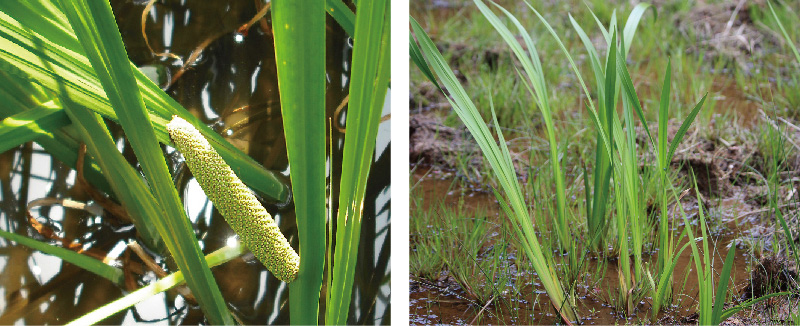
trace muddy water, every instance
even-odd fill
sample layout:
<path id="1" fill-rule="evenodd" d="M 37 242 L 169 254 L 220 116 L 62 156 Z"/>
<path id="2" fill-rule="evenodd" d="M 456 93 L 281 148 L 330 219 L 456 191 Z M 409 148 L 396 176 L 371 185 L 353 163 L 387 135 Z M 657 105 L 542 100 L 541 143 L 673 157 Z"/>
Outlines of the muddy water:
<path id="1" fill-rule="evenodd" d="M 157 83 L 186 108 L 264 166 L 288 179 L 288 168 L 275 69 L 273 42 L 268 16 L 253 26 L 246 35 L 235 30 L 255 15 L 258 9 L 251 0 L 215 2 L 201 1 L 157 1 L 147 16 L 145 32 L 154 52 L 170 52 L 173 56 L 154 56 L 145 44 L 140 22 L 146 1 L 120 1 L 111 2 L 129 55 L 135 65 L 158 72 Z M 0 324 L 32 324 L 65 323 L 155 279 L 153 273 L 141 273 L 126 265 L 124 269 L 132 271 L 125 286 L 119 286 L 51 257 L 0 238 Z M 366 193 L 361 239 L 349 323 L 384 324 L 389 315 L 389 178 L 389 142 L 387 129 L 382 130 Z M 86 191 L 76 184 L 75 173 L 33 143 L 0 155 L 0 179 L 2 186 L 2 209 L 0 223 L 2 229 L 41 239 L 26 220 L 25 205 L 32 200 L 44 197 L 70 198 L 77 201 L 89 201 Z M 250 255 L 212 269 L 231 311 L 246 324 L 289 323 L 288 289 Z M 52 207 L 32 210 L 33 215 L 60 236 L 88 246 L 103 256 L 128 260 L 123 245 L 137 237 L 132 227 L 92 216 L 82 211 Z M 232 241 L 233 233 L 199 188 L 189 172 L 176 157 L 171 156 L 173 168 L 177 170 L 176 182 L 204 252 L 209 253 Z M 102 322 L 108 324 L 155 321 L 173 324 L 195 324 L 205 322 L 198 307 L 173 290 L 150 299 Z M 351 40 L 330 18 L 327 27 L 327 106 L 328 117 L 342 124 L 344 113 L 334 111 L 347 93 Z M 263 202 L 294 246 L 298 247 L 294 210 L 292 204 Z M 341 128 L 333 128 L 332 175 L 338 176 L 341 171 L 342 146 L 345 135 Z M 135 166 L 136 160 L 130 147 L 123 141 L 121 128 L 110 126 L 125 156 Z M 177 268 L 169 257 L 153 251 L 148 251 L 159 265 L 170 273 Z M 333 190 L 338 188 L 338 177 L 331 180 Z M 131 254 L 130 261 L 141 266 L 140 260 Z"/>
<path id="2" fill-rule="evenodd" d="M 759 105 L 751 101 L 745 96 L 746 92 L 736 85 L 735 81 L 727 78 L 718 78 L 715 82 L 712 88 L 712 92 L 716 93 L 715 100 L 717 100 L 715 108 L 715 112 L 721 114 L 733 114 L 737 119 L 738 125 L 750 128 L 755 126 L 760 119 L 758 113 Z"/>
<path id="3" fill-rule="evenodd" d="M 512 271 L 519 285 L 515 290 L 516 294 L 507 294 L 486 305 L 478 304 L 449 277 L 447 270 L 436 280 L 425 279 L 412 275 L 410 279 L 410 320 L 412 324 L 555 324 L 560 322 L 533 270 Z M 605 263 L 589 257 L 584 263 L 588 267 L 582 270 L 586 280 L 577 286 L 577 306 L 583 322 L 592 325 L 651 322 L 650 317 L 651 300 L 645 297 L 635 308 L 635 313 L 626 318 L 617 310 L 614 296 L 618 290 L 619 278 L 617 261 L 612 260 Z M 416 186 L 411 196 L 424 198 L 421 207 L 412 207 L 412 211 L 416 209 L 426 210 L 441 202 L 449 206 L 463 204 L 467 211 L 485 211 L 489 221 L 504 219 L 492 194 L 486 191 L 476 191 L 458 186 L 446 173 L 434 173 L 418 167 L 412 178 Z M 679 258 L 674 277 L 673 293 L 675 298 L 672 308 L 658 316 L 658 320 L 663 323 L 697 323 L 692 320 L 697 298 L 697 278 L 691 256 L 691 248 L 687 248 Z M 739 214 L 752 208 L 743 206 L 741 199 L 733 197 L 718 202 L 712 214 L 718 214 L 728 229 L 734 231 L 712 237 L 713 264 L 716 272 L 720 271 L 730 243 L 740 228 L 746 226 L 747 221 L 737 220 Z M 730 285 L 738 291 L 744 287 L 749 271 L 750 257 L 742 250 L 736 253 Z M 697 207 L 687 200 L 685 209 L 691 221 L 696 220 Z M 644 257 L 647 263 L 655 262 L 657 255 Z M 686 243 L 685 239 L 678 247 Z"/>

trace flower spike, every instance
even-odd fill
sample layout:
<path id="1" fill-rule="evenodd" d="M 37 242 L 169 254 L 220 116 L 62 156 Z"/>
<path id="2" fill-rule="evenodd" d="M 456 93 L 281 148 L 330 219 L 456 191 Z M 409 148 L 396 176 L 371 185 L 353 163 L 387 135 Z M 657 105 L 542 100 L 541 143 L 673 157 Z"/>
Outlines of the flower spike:
<path id="1" fill-rule="evenodd" d="M 171 122 L 167 124 L 166 128 L 177 148 L 183 155 L 187 164 L 200 185 L 231 227 L 240 237 L 242 241 L 265 266 L 281 281 L 289 283 L 296 278 L 299 268 L 299 258 L 268 212 L 264 209 L 250 190 L 242 182 L 202 135 L 192 124 L 177 116 L 173 116 Z"/>

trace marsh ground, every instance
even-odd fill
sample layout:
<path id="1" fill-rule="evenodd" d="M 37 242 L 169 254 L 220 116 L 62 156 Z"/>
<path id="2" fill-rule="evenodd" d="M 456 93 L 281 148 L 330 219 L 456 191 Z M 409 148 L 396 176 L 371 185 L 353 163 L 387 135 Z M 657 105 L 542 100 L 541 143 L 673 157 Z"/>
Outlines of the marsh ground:
<path id="1" fill-rule="evenodd" d="M 670 204 L 670 217 L 677 229 L 685 228 L 677 210 L 680 205 L 692 227 L 697 229 L 699 204 L 704 208 L 711 241 L 714 272 L 718 276 L 730 245 L 738 248 L 726 301 L 726 308 L 751 297 L 781 290 L 795 291 L 796 265 L 788 248 L 795 240 L 776 222 L 776 209 L 784 216 L 791 236 L 798 232 L 797 185 L 800 168 L 800 142 L 798 64 L 763 1 L 653 1 L 656 17 L 648 11 L 639 27 L 626 60 L 647 120 L 655 122 L 664 70 L 671 59 L 672 69 L 670 120 L 668 131 L 670 139 L 698 100 L 707 92 L 709 97 L 670 161 L 670 182 L 678 191 L 691 190 Z M 410 226 L 411 300 L 411 323 L 550 324 L 559 322 L 527 258 L 519 250 L 520 241 L 493 192 L 499 185 L 488 163 L 445 97 L 412 64 L 410 104 L 411 208 Z M 640 323 L 697 324 L 697 280 L 690 252 L 683 252 L 675 269 L 672 304 L 654 318 L 650 314 L 652 300 L 644 290 L 630 307 L 623 303 L 619 291 L 618 248 L 613 240 L 601 251 L 587 249 L 584 173 L 591 173 L 595 149 L 595 132 L 574 73 L 551 37 L 525 3 L 499 2 L 520 20 L 536 43 L 548 87 L 566 185 L 571 233 L 582 256 L 577 282 L 571 284 L 583 322 L 590 324 Z M 554 207 L 547 138 L 542 117 L 516 71 L 518 64 L 501 38 L 471 1 L 411 1 L 411 11 L 438 47 L 486 121 L 490 121 L 490 97 L 499 123 L 490 127 L 503 132 L 530 210 L 535 212 L 537 233 L 545 246 L 552 249 L 555 236 L 547 220 Z M 601 53 L 607 48 L 591 12 L 606 26 L 615 12 L 622 25 L 635 5 L 627 1 L 532 1 L 532 6 L 541 12 L 566 44 L 585 79 L 593 79 L 584 47 L 568 19 L 569 12 L 581 26 Z M 647 220 L 644 235 L 644 269 L 652 271 L 657 252 L 656 223 L 659 214 L 650 164 L 654 155 L 646 150 L 647 136 L 641 124 L 635 125 L 640 162 L 642 193 Z M 728 324 L 791 323 L 797 318 L 797 297 L 780 296 L 747 308 L 724 321 Z M 775 9 L 792 40 L 798 41 L 798 3 L 780 3 Z M 563 261 L 556 259 L 556 269 L 561 271 Z"/>

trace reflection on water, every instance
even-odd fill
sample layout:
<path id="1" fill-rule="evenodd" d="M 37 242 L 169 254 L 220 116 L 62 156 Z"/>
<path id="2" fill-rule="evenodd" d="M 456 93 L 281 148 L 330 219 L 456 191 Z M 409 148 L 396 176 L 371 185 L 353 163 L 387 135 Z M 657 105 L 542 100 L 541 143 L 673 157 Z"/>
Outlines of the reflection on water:
<path id="1" fill-rule="evenodd" d="M 147 13 L 146 34 L 153 51 L 171 53 L 181 58 L 152 55 L 142 36 L 140 23 L 145 3 L 118 0 L 111 2 L 129 54 L 134 63 L 156 72 L 159 84 L 185 107 L 267 168 L 281 173 L 288 179 L 288 168 L 275 69 L 273 41 L 267 17 L 244 34 L 235 30 L 255 15 L 258 10 L 250 0 L 224 2 L 204 1 L 160 1 Z M 44 205 L 32 210 L 32 216 L 60 237 L 117 261 L 128 273 L 125 284 L 117 285 L 52 257 L 0 239 L 0 325 L 21 322 L 27 324 L 65 323 L 157 278 L 136 255 L 125 249 L 125 243 L 136 239 L 135 229 L 108 217 L 100 218 L 80 210 Z M 349 323 L 370 324 L 389 323 L 389 186 L 390 148 L 388 123 L 383 123 L 379 134 L 378 147 L 367 186 L 361 240 Z M 36 144 L 27 145 L 0 155 L 1 205 L 0 228 L 47 241 L 32 229 L 25 213 L 28 201 L 44 197 L 68 198 L 82 202 L 90 201 L 88 194 L 76 181 L 75 172 L 51 157 Z M 288 287 L 274 277 L 250 254 L 212 269 L 231 311 L 245 324 L 288 323 Z M 328 19 L 327 98 L 328 114 L 334 122 L 331 179 L 335 197 L 338 187 L 345 133 L 340 132 L 345 114 L 334 111 L 347 94 L 351 42 L 333 20 Z M 204 252 L 208 253 L 236 240 L 235 235 L 205 196 L 177 155 L 171 155 L 175 179 Z M 156 296 L 103 322 L 108 324 L 134 321 L 191 324 L 204 322 L 202 312 L 177 289 Z M 272 213 L 294 248 L 299 247 L 293 205 L 265 202 L 265 207 Z M 170 259 L 148 249 L 158 264 L 169 273 L 177 268 Z M 126 158 L 135 164 L 135 157 L 126 142 L 119 142 Z M 121 138 L 121 128 L 111 132 Z"/>

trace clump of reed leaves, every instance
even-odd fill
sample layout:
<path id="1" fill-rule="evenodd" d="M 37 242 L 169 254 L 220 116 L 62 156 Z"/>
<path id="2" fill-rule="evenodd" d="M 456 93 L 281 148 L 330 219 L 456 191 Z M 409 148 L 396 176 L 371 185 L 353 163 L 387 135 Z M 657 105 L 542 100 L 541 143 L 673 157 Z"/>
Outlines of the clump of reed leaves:
<path id="1" fill-rule="evenodd" d="M 655 137 L 651 132 L 626 63 L 637 27 L 650 5 L 644 3 L 634 6 L 624 26 L 617 25 L 616 12 L 611 14 L 610 24 L 606 27 L 594 16 L 608 49 L 603 58 L 579 23 L 570 16 L 570 22 L 585 47 L 595 83 L 592 88 L 597 96 L 596 103 L 574 60 L 553 28 L 533 6 L 527 4 L 562 50 L 563 57 L 554 53 L 542 60 L 531 35 L 512 13 L 491 1 L 473 0 L 476 6 L 505 42 L 518 63 L 517 73 L 532 97 L 531 109 L 537 108 L 544 123 L 546 138 L 549 144 L 549 170 L 554 200 L 546 196 L 533 203 L 526 203 L 503 135 L 500 131 L 493 104 L 490 98 L 491 121 L 497 130 L 497 141 L 480 113 L 434 44 L 418 23 L 411 17 L 411 59 L 447 98 L 454 111 L 472 134 L 490 165 L 500 187 L 494 194 L 514 226 L 520 249 L 530 261 L 555 309 L 566 323 L 581 322 L 576 299 L 576 287 L 587 256 L 592 252 L 602 259 L 617 258 L 619 285 L 614 296 L 617 310 L 630 315 L 642 299 L 650 296 L 653 318 L 671 304 L 674 271 L 679 255 L 690 245 L 700 286 L 699 309 L 701 324 L 716 324 L 740 308 L 722 310 L 735 249 L 730 249 L 714 295 L 714 280 L 704 215 L 700 212 L 702 237 L 695 238 L 689 226 L 675 238 L 676 219 L 669 220 L 668 208 L 672 202 L 680 203 L 669 177 L 670 163 L 678 145 L 703 106 L 706 96 L 701 98 L 686 117 L 670 142 L 667 133 L 670 108 L 671 63 L 666 66 L 657 113 L 658 127 Z M 593 170 L 583 173 L 585 189 L 585 215 L 573 213 L 568 203 L 561 158 L 564 150 L 558 148 L 560 134 L 555 126 L 547 81 L 542 68 L 542 61 L 550 61 L 566 57 L 586 98 L 586 112 L 596 133 L 596 146 Z M 654 232 L 659 255 L 653 267 L 643 261 L 644 238 Z M 656 193 L 659 211 L 657 220 L 651 222 L 646 211 L 644 193 Z M 635 130 L 638 122 L 645 129 L 647 148 L 637 147 Z M 529 207 L 548 206 L 547 202 L 555 202 L 555 208 L 539 210 L 550 214 L 532 219 Z M 640 158 L 645 150 L 654 154 L 655 162 L 645 162 L 647 172 L 642 172 Z M 537 235 L 537 229 L 543 234 L 550 230 L 556 240 L 553 248 Z M 695 239 L 703 239 L 703 254 L 698 250 Z M 585 234 L 573 231 L 581 224 L 586 224 Z M 605 249 L 614 246 L 614 258 Z M 621 97 L 622 115 L 616 113 Z M 687 243 L 678 250 L 677 246 L 684 238 Z M 490 5 L 503 15 L 498 16 Z"/>
<path id="2" fill-rule="evenodd" d="M 204 257 L 174 185 L 160 145 L 171 144 L 164 127 L 174 114 L 195 125 L 247 185 L 268 199 L 280 202 L 294 199 L 299 235 L 300 268 L 298 278 L 289 285 L 291 323 L 316 325 L 321 319 L 330 324 L 346 324 L 350 309 L 356 261 L 358 257 L 362 209 L 381 114 L 389 80 L 389 1 L 367 1 L 358 3 L 357 14 L 342 1 L 273 1 L 271 11 L 275 42 L 277 68 L 293 195 L 285 183 L 197 119 L 133 66 L 129 60 L 108 1 L 0 1 L 0 97 L 4 104 L 0 110 L 3 120 L 0 130 L 0 153 L 33 140 L 58 159 L 74 168 L 80 142 L 88 146 L 86 179 L 98 189 L 118 199 L 130 215 L 143 243 L 155 252 L 173 257 L 180 270 L 72 322 L 81 325 L 96 323 L 139 302 L 185 282 L 210 323 L 232 325 L 235 321 L 209 269 L 243 254 L 243 246 L 225 247 Z M 331 198 L 326 189 L 327 143 L 325 99 L 325 21 L 330 14 L 354 40 L 352 57 L 342 170 L 337 198 Z M 121 285 L 123 270 L 69 250 L 2 230 L 1 236 L 55 256 Z M 120 123 L 133 149 L 146 179 L 123 158 L 110 134 L 104 119 Z M 336 199 L 340 210 L 335 214 L 328 209 Z M 321 291 L 325 269 L 327 273 L 327 292 Z M 323 299 L 327 303 L 323 317 L 318 310 Z"/>

